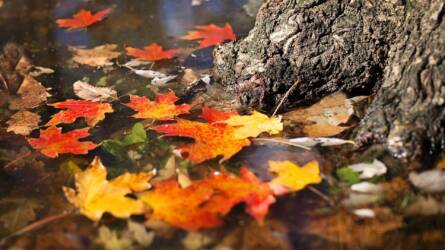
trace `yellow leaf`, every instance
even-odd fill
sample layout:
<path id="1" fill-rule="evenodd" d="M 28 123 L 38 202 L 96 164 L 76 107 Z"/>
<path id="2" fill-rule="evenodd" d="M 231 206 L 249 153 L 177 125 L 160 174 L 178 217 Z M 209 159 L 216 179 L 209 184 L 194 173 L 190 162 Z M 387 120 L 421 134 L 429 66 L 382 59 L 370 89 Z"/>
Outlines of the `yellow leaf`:
<path id="1" fill-rule="evenodd" d="M 153 173 L 144 173 L 134 174 L 126 173 L 110 181 L 106 180 L 107 171 L 97 156 L 90 165 L 88 169 L 75 175 L 76 186 L 77 190 L 67 187 L 63 187 L 65 195 L 70 202 L 80 209 L 80 212 L 92 220 L 97 221 L 102 217 L 103 213 L 108 212 L 119 218 L 127 218 L 134 214 L 141 214 L 147 211 L 146 206 L 139 200 L 127 197 L 128 194 L 144 191 L 150 188 L 149 180 L 153 177 Z"/>
<path id="2" fill-rule="evenodd" d="M 256 137 L 263 132 L 267 132 L 270 134 L 275 134 L 280 133 L 283 129 L 283 124 L 280 117 L 268 117 L 268 116 L 255 111 L 251 115 L 243 116 L 235 115 L 223 122 L 229 125 L 235 127 L 235 139 L 244 139 L 250 137 Z"/>
<path id="3" fill-rule="evenodd" d="M 314 160 L 301 167 L 294 163 L 290 161 L 269 161 L 269 171 L 275 173 L 279 176 L 271 181 L 272 184 L 277 184 L 285 187 L 293 191 L 297 191 L 302 189 L 306 186 L 310 184 L 315 184 L 321 182 L 320 172 L 318 162 Z"/>

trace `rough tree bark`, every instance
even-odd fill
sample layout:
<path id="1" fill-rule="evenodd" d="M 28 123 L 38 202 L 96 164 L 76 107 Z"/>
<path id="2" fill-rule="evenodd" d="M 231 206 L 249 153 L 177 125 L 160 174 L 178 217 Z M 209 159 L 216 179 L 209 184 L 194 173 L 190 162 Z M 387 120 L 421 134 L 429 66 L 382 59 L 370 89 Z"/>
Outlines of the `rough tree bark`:
<path id="1" fill-rule="evenodd" d="M 343 91 L 352 95 L 363 94 L 375 94 L 374 101 L 355 133 L 356 140 L 362 143 L 384 143 L 394 156 L 406 158 L 420 157 L 426 152 L 436 152 L 443 149 L 445 142 L 445 67 L 444 63 L 445 51 L 445 22 L 443 18 L 445 11 L 445 0 L 267 0 L 260 9 L 255 26 L 246 38 L 218 47 L 215 51 L 215 72 L 220 81 L 236 94 L 241 104 L 271 111 L 294 83 L 298 84 L 285 103 L 287 109 L 303 104 L 311 103 L 322 97 L 337 91 Z"/>

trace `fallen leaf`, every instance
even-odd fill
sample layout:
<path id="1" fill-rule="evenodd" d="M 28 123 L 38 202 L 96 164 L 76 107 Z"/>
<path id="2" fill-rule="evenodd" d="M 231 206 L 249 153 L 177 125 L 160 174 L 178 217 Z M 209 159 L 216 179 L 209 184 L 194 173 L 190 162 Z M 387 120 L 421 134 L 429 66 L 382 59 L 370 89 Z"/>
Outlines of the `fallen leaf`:
<path id="1" fill-rule="evenodd" d="M 90 101 L 95 102 L 104 102 L 113 101 L 118 99 L 116 91 L 110 88 L 104 87 L 99 87 L 93 86 L 85 82 L 81 81 L 76 81 L 73 85 L 74 92 L 79 98 Z"/>
<path id="2" fill-rule="evenodd" d="M 350 140 L 346 140 L 338 138 L 316 137 L 318 138 L 310 137 L 299 137 L 301 138 L 297 138 L 289 139 L 290 142 L 298 144 L 303 146 L 310 147 L 318 146 L 318 145 L 323 147 L 330 146 L 336 146 L 346 144 L 350 144 L 355 145 L 355 142 Z"/>
<path id="3" fill-rule="evenodd" d="M 105 44 L 89 49 L 85 49 L 73 47 L 69 47 L 70 51 L 74 53 L 72 60 L 77 63 L 94 67 L 99 67 L 112 66 L 113 62 L 110 61 L 120 56 L 120 52 L 114 51 L 119 47 L 115 44 Z"/>
<path id="4" fill-rule="evenodd" d="M 376 216 L 374 211 L 372 209 L 366 208 L 362 208 L 360 209 L 356 209 L 352 211 L 353 214 L 360 218 L 374 218 Z"/>
<path id="5" fill-rule="evenodd" d="M 13 132 L 16 134 L 22 135 L 26 136 L 30 134 L 32 130 L 36 129 L 39 127 L 40 117 L 39 115 L 28 111 L 20 111 L 11 116 L 11 117 L 7 122 L 8 125 L 7 132 Z"/>
<path id="6" fill-rule="evenodd" d="M 135 69 L 130 67 L 126 67 L 128 68 L 134 73 L 145 78 L 147 78 L 152 79 L 151 84 L 157 86 L 162 86 L 169 82 L 177 77 L 176 75 L 168 75 L 161 72 L 151 70 L 147 70 Z"/>
<path id="7" fill-rule="evenodd" d="M 368 182 L 362 182 L 358 183 L 351 185 L 350 189 L 355 192 L 373 194 L 381 194 L 383 191 L 383 186 L 380 184 L 376 184 Z"/>
<path id="8" fill-rule="evenodd" d="M 343 94 L 335 94 L 324 98 L 321 101 L 307 108 L 298 109 L 284 114 L 283 119 L 287 122 L 299 124 L 303 125 L 303 133 L 308 136 L 313 137 L 323 137 L 336 135 L 348 129 L 348 126 L 343 126 L 343 124 L 347 123 L 350 118 L 354 113 L 353 103 Z"/>
<path id="9" fill-rule="evenodd" d="M 203 25 L 195 26 L 196 31 L 191 31 L 186 35 L 181 37 L 181 39 L 188 40 L 200 40 L 200 47 L 203 48 L 219 44 L 225 41 L 231 41 L 237 39 L 230 24 L 226 24 L 225 26 L 221 27 L 211 24 L 209 25 Z"/>
<path id="10" fill-rule="evenodd" d="M 290 161 L 284 161 L 280 162 L 276 161 L 269 161 L 269 171 L 277 174 L 278 176 L 271 181 L 271 185 L 272 184 L 283 186 L 288 189 L 292 191 L 296 191 L 300 190 L 304 188 L 310 184 L 317 184 L 321 182 L 320 172 L 319 167 L 317 161 L 312 161 L 308 163 L 301 167 L 294 163 Z"/>
<path id="11" fill-rule="evenodd" d="M 5 229 L 10 233 L 13 233 L 29 224 L 31 222 L 36 219 L 36 210 L 42 206 L 37 200 L 23 197 L 19 198 L 4 198 L 0 200 L 0 205 L 2 208 L 2 212 L 0 215 L 0 226 Z"/>
<path id="12" fill-rule="evenodd" d="M 203 107 L 201 117 L 205 119 L 206 121 L 210 123 L 223 122 L 227 120 L 232 116 L 239 115 L 235 112 L 224 112 L 214 109 L 206 107 Z"/>
<path id="13" fill-rule="evenodd" d="M 445 170 L 435 169 L 434 170 L 430 170 L 419 173 L 417 173 L 413 172 L 409 174 L 409 179 L 410 181 L 415 187 L 424 191 L 431 192 L 440 192 L 445 191 Z"/>
<path id="14" fill-rule="evenodd" d="M 378 247 L 384 242 L 385 233 L 400 228 L 403 223 L 403 219 L 399 216 L 392 214 L 389 209 L 383 208 L 374 209 L 375 214 L 375 218 L 371 219 L 357 219 L 356 216 L 350 214 L 345 211 L 339 211 L 329 215 L 316 218 L 311 218 L 304 230 L 305 233 L 315 235 L 332 242 L 346 244 L 350 246 L 356 247 L 359 242 L 361 246 L 373 247 L 371 246 Z"/>
<path id="15" fill-rule="evenodd" d="M 47 125 L 54 126 L 62 123 L 67 124 L 73 123 L 76 119 L 82 117 L 86 119 L 88 126 L 94 127 L 96 124 L 104 119 L 106 113 L 112 113 L 113 109 L 111 105 L 107 103 L 103 103 L 93 102 L 82 100 L 65 100 L 67 101 L 50 104 L 47 105 L 60 109 L 67 109 L 56 114 L 48 121 Z"/>
<path id="16" fill-rule="evenodd" d="M 134 95 L 130 95 L 130 102 L 125 105 L 131 108 L 137 112 L 133 117 L 138 118 L 144 119 L 165 120 L 169 120 L 181 114 L 185 114 L 189 112 L 191 106 L 188 104 L 174 105 L 180 99 L 171 91 L 163 94 L 159 94 L 156 96 L 154 101 L 149 100 L 148 98 L 144 96 L 142 97 Z"/>
<path id="17" fill-rule="evenodd" d="M 54 70 L 49 68 L 37 66 L 33 65 L 26 56 L 22 56 L 18 62 L 15 68 L 15 70 L 21 74 L 22 76 L 26 76 L 37 77 L 44 74 L 50 74 L 54 73 Z"/>
<path id="18" fill-rule="evenodd" d="M 152 44 L 146 46 L 142 49 L 135 48 L 131 47 L 127 47 L 126 50 L 128 55 L 136 58 L 141 60 L 152 61 L 157 61 L 165 59 L 170 59 L 172 58 L 182 50 L 178 49 L 164 50 L 163 49 L 160 45 L 156 43 L 152 43 Z"/>
<path id="19" fill-rule="evenodd" d="M 55 158 L 60 154 L 68 153 L 75 154 L 87 154 L 89 150 L 96 148 L 98 146 L 92 142 L 86 141 L 80 141 L 78 140 L 89 136 L 90 134 L 88 132 L 89 128 L 86 128 L 74 130 L 64 133 L 60 130 L 62 129 L 52 126 L 44 130 L 40 130 L 40 138 L 32 138 L 28 139 L 29 144 L 35 149 L 40 151 L 43 154 L 51 158 Z"/>
<path id="20" fill-rule="evenodd" d="M 251 145 L 249 139 L 235 139 L 235 128 L 225 124 L 212 123 L 212 124 L 181 119 L 178 119 L 176 123 L 166 124 L 160 125 L 153 128 L 156 132 L 162 133 L 168 136 L 176 136 L 194 138 L 196 142 L 179 147 L 179 150 L 183 157 L 196 163 L 200 163 L 210 159 L 212 159 L 222 155 L 223 157 L 221 161 L 227 160 L 240 151 L 243 147 Z"/>
<path id="21" fill-rule="evenodd" d="M 136 192 L 141 192 L 150 188 L 149 180 L 152 178 L 153 174 L 144 172 L 136 174 L 126 173 L 110 181 L 106 180 L 107 170 L 97 156 L 86 170 L 75 175 L 76 190 L 63 186 L 63 190 L 69 202 L 79 208 L 81 213 L 92 220 L 97 221 L 102 217 L 103 213 L 107 212 L 118 218 L 128 218 L 134 214 L 142 214 L 148 210 L 141 201 L 127 196 Z"/>
<path id="22" fill-rule="evenodd" d="M 117 231 L 112 230 L 105 226 L 100 226 L 98 232 L 98 236 L 95 241 L 99 244 L 103 246 L 105 250 L 130 250 L 134 249 L 132 239 L 129 238 L 124 236 L 119 236 L 117 232 Z"/>
<path id="23" fill-rule="evenodd" d="M 404 214 L 408 215 L 409 216 L 432 216 L 436 215 L 443 214 L 445 213 L 445 203 L 443 199 L 440 201 L 432 197 L 425 197 L 419 196 L 404 210 Z"/>
<path id="24" fill-rule="evenodd" d="M 20 110 L 36 108 L 47 101 L 47 98 L 51 96 L 47 91 L 47 89 L 39 82 L 30 76 L 26 76 L 17 92 L 20 96 L 20 99 L 16 99 L 11 101 L 10 105 L 10 109 L 15 110 Z"/>
<path id="25" fill-rule="evenodd" d="M 122 65 L 123 66 L 129 68 L 135 68 L 148 65 L 152 64 L 152 62 L 141 60 L 135 59 L 133 59 L 129 61 Z"/>
<path id="26" fill-rule="evenodd" d="M 127 230 L 125 233 L 138 244 L 144 247 L 149 247 L 153 242 L 155 238 L 155 233 L 152 231 L 147 231 L 145 226 L 141 223 L 137 223 L 131 220 L 128 220 L 127 226 Z"/>
<path id="27" fill-rule="evenodd" d="M 83 9 L 74 15 L 72 19 L 60 19 L 56 20 L 57 23 L 59 27 L 66 28 L 70 30 L 82 29 L 92 25 L 102 20 L 110 13 L 112 9 L 108 8 L 106 9 L 98 12 L 93 15 L 91 11 L 88 11 Z"/>
<path id="28" fill-rule="evenodd" d="M 271 134 L 275 134 L 280 133 L 283 129 L 283 123 L 281 122 L 281 118 L 272 117 L 270 118 L 266 115 L 262 114 L 258 112 L 254 111 L 251 115 L 247 115 L 243 116 L 239 115 L 234 115 L 225 121 L 223 122 L 229 125 L 235 127 L 235 139 L 243 139 L 251 137 L 256 137 L 260 134 L 264 132 Z"/>
<path id="29" fill-rule="evenodd" d="M 240 177 L 224 173 L 215 172 L 210 176 L 205 179 L 195 181 L 188 187 L 184 189 L 180 187 L 177 181 L 173 179 L 156 183 L 154 190 L 140 195 L 139 198 L 152 208 L 153 212 L 151 218 L 165 221 L 177 227 L 187 230 L 193 231 L 202 228 L 212 228 L 222 225 L 221 216 L 225 215 L 238 203 L 245 202 L 247 212 L 261 222 L 267 214 L 268 208 L 275 200 L 269 187 L 266 183 L 261 182 L 255 175 L 246 168 L 241 168 Z"/>

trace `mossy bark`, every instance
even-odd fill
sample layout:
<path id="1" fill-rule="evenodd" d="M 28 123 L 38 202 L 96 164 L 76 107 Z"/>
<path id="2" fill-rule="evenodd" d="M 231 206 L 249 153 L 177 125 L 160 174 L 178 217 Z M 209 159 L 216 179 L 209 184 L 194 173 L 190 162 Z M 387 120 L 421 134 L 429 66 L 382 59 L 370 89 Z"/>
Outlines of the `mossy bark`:
<path id="1" fill-rule="evenodd" d="M 241 104 L 270 111 L 274 109 L 292 85 L 298 84 L 284 103 L 284 110 L 304 104 L 309 104 L 333 92 L 342 91 L 351 95 L 368 94 L 375 95 L 374 101 L 354 134 L 357 141 L 363 144 L 370 143 L 383 143 L 394 156 L 408 158 L 424 156 L 426 152 L 436 152 L 442 150 L 445 143 L 445 112 L 444 108 L 445 92 L 445 68 L 443 60 L 445 55 L 445 23 L 443 19 L 445 8 L 444 0 L 267 0 L 260 9 L 255 26 L 246 38 L 218 47 L 215 51 L 215 74 L 229 90 L 234 92 Z"/>

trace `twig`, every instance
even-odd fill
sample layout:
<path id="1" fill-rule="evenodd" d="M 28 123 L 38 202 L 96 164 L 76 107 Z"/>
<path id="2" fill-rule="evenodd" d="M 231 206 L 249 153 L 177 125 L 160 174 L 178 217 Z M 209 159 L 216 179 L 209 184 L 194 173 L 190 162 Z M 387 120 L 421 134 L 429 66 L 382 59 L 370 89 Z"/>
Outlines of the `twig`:
<path id="1" fill-rule="evenodd" d="M 0 245 L 6 241 L 7 239 L 24 234 L 36 229 L 37 228 L 52 222 L 63 218 L 71 214 L 76 210 L 72 209 L 70 210 L 66 210 L 61 213 L 55 215 L 51 215 L 43 218 L 26 226 L 19 230 L 5 237 L 0 241 Z"/>
<path id="2" fill-rule="evenodd" d="M 266 142 L 270 142 L 283 144 L 292 146 L 300 148 L 307 150 L 312 150 L 310 149 L 312 148 L 308 147 L 295 143 L 291 142 L 287 140 L 280 139 L 268 138 L 254 138 L 253 141 L 257 141 L 262 142 L 260 141 Z"/>
<path id="3" fill-rule="evenodd" d="M 6 169 L 8 168 L 17 162 L 24 159 L 25 158 L 30 156 L 34 153 L 31 151 L 28 152 L 11 161 L 2 168 Z"/>
<path id="4" fill-rule="evenodd" d="M 308 190 L 312 191 L 315 194 L 325 201 L 331 206 L 334 207 L 335 205 L 333 201 L 327 196 L 321 192 L 317 189 L 311 186 L 308 186 Z"/>
<path id="5" fill-rule="evenodd" d="M 290 94 L 299 83 L 299 81 L 296 81 L 287 91 L 275 109 L 272 115 L 273 116 L 277 115 L 276 114 L 279 110 L 283 104 L 286 99 L 287 99 Z"/>

